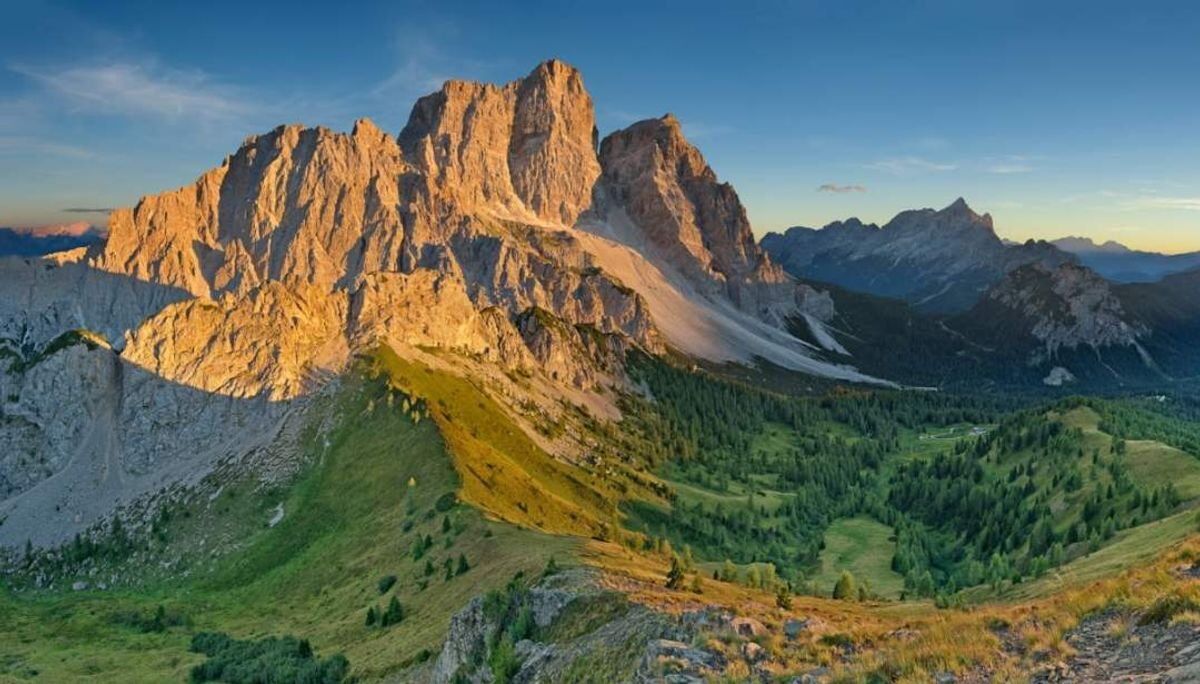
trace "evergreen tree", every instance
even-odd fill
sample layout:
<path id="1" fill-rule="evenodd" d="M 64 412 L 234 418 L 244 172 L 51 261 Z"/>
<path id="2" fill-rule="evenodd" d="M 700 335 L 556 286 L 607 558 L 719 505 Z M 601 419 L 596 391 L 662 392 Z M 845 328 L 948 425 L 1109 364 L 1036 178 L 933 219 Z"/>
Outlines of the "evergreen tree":
<path id="1" fill-rule="evenodd" d="M 680 560 L 677 556 L 672 556 L 671 565 L 666 578 L 666 588 L 673 590 L 681 589 L 685 577 Z"/>
<path id="2" fill-rule="evenodd" d="M 838 600 L 853 600 L 857 595 L 857 590 L 856 581 L 853 575 L 848 571 L 843 571 L 832 592 L 832 598 Z"/>

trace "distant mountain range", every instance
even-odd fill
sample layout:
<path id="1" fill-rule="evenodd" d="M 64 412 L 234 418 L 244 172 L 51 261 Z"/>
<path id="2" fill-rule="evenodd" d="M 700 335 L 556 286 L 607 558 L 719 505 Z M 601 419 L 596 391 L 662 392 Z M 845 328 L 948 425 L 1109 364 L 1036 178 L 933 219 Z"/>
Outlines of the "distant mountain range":
<path id="1" fill-rule="evenodd" d="M 1194 376 L 1200 364 L 1200 301 L 1200 254 L 1166 255 L 1134 251 L 1116 243 L 1098 244 L 1083 238 L 1011 243 L 997 237 L 990 215 L 975 213 L 961 198 L 945 208 L 904 211 L 882 227 L 851 219 L 816 230 L 800 227 L 762 238 L 763 249 L 791 274 L 829 292 L 836 314 L 818 330 L 809 331 L 802 321 L 792 327 L 797 334 L 868 373 L 908 383 L 964 387 L 979 382 L 1015 385 L 1147 386 Z"/>
<path id="2" fill-rule="evenodd" d="M 1068 237 L 1052 241 L 1055 246 L 1064 251 L 1075 255 L 1082 263 L 1111 281 L 1127 283 L 1143 282 L 1155 282 L 1169 275 L 1200 267 L 1200 251 L 1173 255 L 1134 250 L 1114 241 L 1098 244 L 1088 238 Z"/>
<path id="3" fill-rule="evenodd" d="M 926 209 L 903 211 L 882 227 L 853 218 L 816 229 L 795 226 L 783 234 L 769 233 L 762 240 L 763 249 L 793 275 L 880 296 L 901 299 L 923 312 L 948 313 L 967 310 L 1008 273 L 1023 265 L 1035 263 L 1056 266 L 1076 259 L 1045 241 L 1008 246 L 996 235 L 990 214 L 976 214 L 961 197 L 943 210 Z"/>
<path id="4" fill-rule="evenodd" d="M 44 255 L 99 243 L 104 240 L 104 231 L 85 222 L 67 224 L 34 228 L 20 228 L 0 227 L 0 257 L 9 256 L 31 257 Z"/>

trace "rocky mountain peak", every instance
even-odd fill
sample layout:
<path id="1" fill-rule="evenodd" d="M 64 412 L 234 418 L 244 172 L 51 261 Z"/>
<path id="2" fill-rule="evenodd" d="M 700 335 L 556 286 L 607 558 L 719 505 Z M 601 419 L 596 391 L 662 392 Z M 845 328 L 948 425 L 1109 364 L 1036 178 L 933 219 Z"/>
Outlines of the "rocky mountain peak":
<path id="1" fill-rule="evenodd" d="M 1053 245 L 1065 251 L 1078 254 L 1087 253 L 1127 254 L 1132 251 L 1123 244 L 1110 240 L 1100 244 L 1087 237 L 1071 236 L 1050 241 Z"/>
<path id="2" fill-rule="evenodd" d="M 502 86 L 463 81 L 448 81 L 440 91 L 419 99 L 398 138 L 407 158 L 464 208 L 489 210 L 497 215 L 570 225 L 591 202 L 592 190 L 600 169 L 596 154 L 597 132 L 592 101 L 578 70 L 556 59 L 540 64 L 526 77 Z"/>
<path id="3" fill-rule="evenodd" d="M 730 283 L 750 278 L 781 282 L 783 276 L 756 244 L 745 210 L 733 188 L 726 183 L 721 183 L 700 152 L 687 140 L 677 119 L 668 113 L 662 117 L 638 122 L 605 138 L 600 147 L 603 190 L 609 200 L 622 208 L 640 229 L 646 242 L 667 255 L 686 274 L 702 277 L 709 276 Z"/>

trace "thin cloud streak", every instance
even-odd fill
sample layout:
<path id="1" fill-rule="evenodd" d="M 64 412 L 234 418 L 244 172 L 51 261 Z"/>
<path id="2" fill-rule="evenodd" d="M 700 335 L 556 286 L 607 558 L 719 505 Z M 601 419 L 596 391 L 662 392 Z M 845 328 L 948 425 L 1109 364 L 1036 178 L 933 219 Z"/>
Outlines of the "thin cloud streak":
<path id="1" fill-rule="evenodd" d="M 911 156 L 881 159 L 865 165 L 867 169 L 889 173 L 895 175 L 910 175 L 918 173 L 931 173 L 953 171 L 957 169 L 958 165 L 954 163 L 935 162 L 921 157 Z"/>
<path id="2" fill-rule="evenodd" d="M 1131 203 L 1131 208 L 1140 209 L 1179 210 L 1188 211 L 1200 211 L 1200 197 L 1176 197 L 1154 196 L 1145 196 L 1134 199 Z"/>
<path id="3" fill-rule="evenodd" d="M 858 184 L 846 185 L 840 185 L 832 183 L 827 183 L 817 187 L 817 192 L 825 192 L 838 194 L 853 193 L 863 193 L 867 192 L 867 187 Z"/>
<path id="4" fill-rule="evenodd" d="M 80 159 L 87 159 L 95 157 L 91 151 L 81 147 L 56 142 L 35 137 L 21 136 L 0 136 L 0 156 L 10 156 L 26 154 L 48 155 L 67 158 Z"/>
<path id="5" fill-rule="evenodd" d="M 236 120 L 250 113 L 253 108 L 230 87 L 217 84 L 205 73 L 198 71 L 182 71 L 161 67 L 154 63 L 110 62 L 101 64 L 84 64 L 57 68 L 32 66 L 22 64 L 8 65 L 11 71 L 26 76 L 39 84 L 48 92 L 78 108 L 110 114 L 144 117 L 173 121 L 226 122 Z"/>
<path id="6" fill-rule="evenodd" d="M 985 168 L 988 173 L 1004 175 L 1029 173 L 1033 171 L 1033 167 L 1027 164 L 1017 163 L 998 163 Z"/>

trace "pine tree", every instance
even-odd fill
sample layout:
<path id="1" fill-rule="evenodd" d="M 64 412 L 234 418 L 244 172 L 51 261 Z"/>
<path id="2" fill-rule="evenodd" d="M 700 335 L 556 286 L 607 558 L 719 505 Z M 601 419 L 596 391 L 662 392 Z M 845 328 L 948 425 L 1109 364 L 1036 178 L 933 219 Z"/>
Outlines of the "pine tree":
<path id="1" fill-rule="evenodd" d="M 666 580 L 666 589 L 676 590 L 682 587 L 684 579 L 684 575 L 679 558 L 677 556 L 673 556 L 668 574 Z"/>
<path id="2" fill-rule="evenodd" d="M 839 600 L 853 600 L 857 594 L 856 582 L 854 576 L 848 571 L 843 571 L 832 592 L 832 598 Z"/>
<path id="3" fill-rule="evenodd" d="M 398 599 L 393 595 L 387 607 L 383 612 L 379 620 L 381 626 L 386 627 L 400 623 L 404 618 L 404 611 Z"/>
<path id="4" fill-rule="evenodd" d="M 791 610 L 792 606 L 792 598 L 790 586 L 786 583 L 780 583 L 775 596 L 776 606 L 783 610 Z"/>

